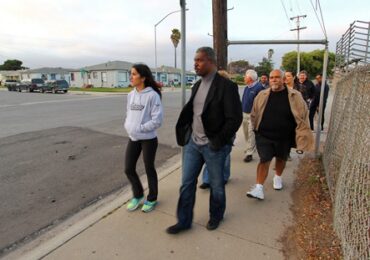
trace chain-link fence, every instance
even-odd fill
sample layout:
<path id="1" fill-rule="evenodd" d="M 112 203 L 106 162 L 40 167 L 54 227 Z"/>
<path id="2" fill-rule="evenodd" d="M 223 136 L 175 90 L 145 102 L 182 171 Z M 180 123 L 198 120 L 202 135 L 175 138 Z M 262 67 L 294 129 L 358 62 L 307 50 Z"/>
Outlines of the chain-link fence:
<path id="1" fill-rule="evenodd" d="M 341 241 L 343 252 L 345 259 L 370 259 L 370 65 L 358 67 L 353 71 L 344 76 L 337 84 L 331 112 L 330 124 L 327 139 L 325 145 L 323 157 L 323 161 L 330 191 L 334 205 L 334 227 Z"/>

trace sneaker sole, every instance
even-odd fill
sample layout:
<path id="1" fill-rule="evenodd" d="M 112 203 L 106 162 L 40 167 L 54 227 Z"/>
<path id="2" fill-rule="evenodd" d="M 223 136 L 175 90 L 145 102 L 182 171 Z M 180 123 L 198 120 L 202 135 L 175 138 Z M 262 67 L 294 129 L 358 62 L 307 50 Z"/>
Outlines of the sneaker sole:
<path id="1" fill-rule="evenodd" d="M 250 194 L 246 194 L 247 197 L 252 198 L 259 200 L 264 200 L 264 198 L 262 198 L 256 197 Z"/>
<path id="2" fill-rule="evenodd" d="M 142 203 L 143 203 L 143 198 L 137 205 L 135 208 L 130 209 L 126 208 L 127 210 L 127 211 L 131 212 L 137 210 Z"/>
<path id="3" fill-rule="evenodd" d="M 140 210 L 145 213 L 146 213 L 150 212 L 154 210 L 158 203 L 154 204 L 154 206 L 148 210 L 142 210 L 144 209 Z"/>
<path id="4" fill-rule="evenodd" d="M 273 187 L 275 191 L 276 190 L 279 191 L 283 189 L 284 188 L 277 188 Z"/>
<path id="5" fill-rule="evenodd" d="M 154 210 L 156 208 L 154 207 L 150 208 L 152 209 L 146 210 L 141 210 L 142 212 L 147 213 L 148 213 Z"/>

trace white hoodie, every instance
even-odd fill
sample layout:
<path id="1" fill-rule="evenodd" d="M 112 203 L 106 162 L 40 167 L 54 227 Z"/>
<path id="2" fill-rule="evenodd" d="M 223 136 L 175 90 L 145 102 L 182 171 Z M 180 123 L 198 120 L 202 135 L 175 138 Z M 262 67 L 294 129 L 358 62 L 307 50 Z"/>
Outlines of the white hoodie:
<path id="1" fill-rule="evenodd" d="M 162 123 L 163 119 L 163 110 L 160 97 L 151 87 L 146 87 L 140 92 L 137 91 L 136 88 L 128 94 L 127 99 L 127 109 L 125 122 L 124 126 L 131 140 L 135 141 L 140 140 L 146 140 L 155 138 L 157 136 L 156 129 L 160 127 Z"/>

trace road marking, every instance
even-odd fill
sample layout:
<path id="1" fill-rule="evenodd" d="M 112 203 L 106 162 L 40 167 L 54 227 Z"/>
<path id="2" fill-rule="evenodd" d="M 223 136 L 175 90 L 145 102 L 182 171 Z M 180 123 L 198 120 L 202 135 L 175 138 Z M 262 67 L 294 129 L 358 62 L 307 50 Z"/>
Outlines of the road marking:
<path id="1" fill-rule="evenodd" d="M 29 102 L 17 104 L 11 105 L 0 105 L 0 109 L 3 108 L 12 107 L 23 106 L 36 105 L 41 104 L 60 103 L 64 102 L 83 101 L 87 101 L 99 99 L 116 97 L 118 96 L 99 96 L 101 97 L 81 98 L 72 99 L 56 100 L 41 101 L 35 102 Z"/>

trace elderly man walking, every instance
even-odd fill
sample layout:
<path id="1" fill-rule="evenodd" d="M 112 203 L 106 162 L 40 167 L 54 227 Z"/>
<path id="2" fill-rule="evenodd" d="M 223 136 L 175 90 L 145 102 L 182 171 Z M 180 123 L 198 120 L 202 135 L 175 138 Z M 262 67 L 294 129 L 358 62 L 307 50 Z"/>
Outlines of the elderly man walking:
<path id="1" fill-rule="evenodd" d="M 251 114 L 252 125 L 256 133 L 256 144 L 258 153 L 260 157 L 260 161 L 257 167 L 257 179 L 256 184 L 246 195 L 251 198 L 262 200 L 264 199 L 263 185 L 267 177 L 271 160 L 275 157 L 275 168 L 276 172 L 273 181 L 273 189 L 280 190 L 283 188 L 282 175 L 291 147 L 296 147 L 298 152 L 313 150 L 313 136 L 310 129 L 307 105 L 301 94 L 296 90 L 284 86 L 283 72 L 279 70 L 273 70 L 270 74 L 270 88 L 259 93 L 255 100 Z"/>
<path id="2" fill-rule="evenodd" d="M 247 70 L 245 74 L 244 81 L 246 85 L 243 95 L 242 99 L 243 121 L 243 128 L 246 144 L 246 155 L 243 162 L 249 162 L 253 160 L 253 154 L 256 149 L 255 140 L 255 136 L 252 127 L 250 118 L 250 114 L 252 109 L 254 99 L 260 91 L 264 89 L 261 83 L 257 81 L 258 77 L 256 71 L 252 70 Z"/>
<path id="3" fill-rule="evenodd" d="M 214 50 L 209 47 L 202 47 L 197 50 L 194 60 L 194 67 L 197 74 L 202 77 L 193 87 L 190 99 L 181 112 L 176 127 L 176 135 L 177 141 L 180 146 L 184 146 L 184 153 L 182 171 L 182 184 L 180 190 L 180 197 L 178 201 L 177 212 L 178 223 L 166 229 L 168 234 L 176 234 L 187 229 L 191 228 L 193 216 L 193 208 L 195 204 L 195 197 L 197 180 L 204 163 L 206 163 L 208 170 L 210 189 L 210 199 L 209 212 L 210 218 L 207 224 L 207 229 L 212 230 L 216 229 L 223 218 L 226 207 L 226 201 L 224 177 L 224 170 L 225 161 L 231 150 L 231 146 L 235 135 L 242 122 L 242 113 L 239 93 L 237 85 L 228 79 L 218 74 L 217 70 Z"/>

